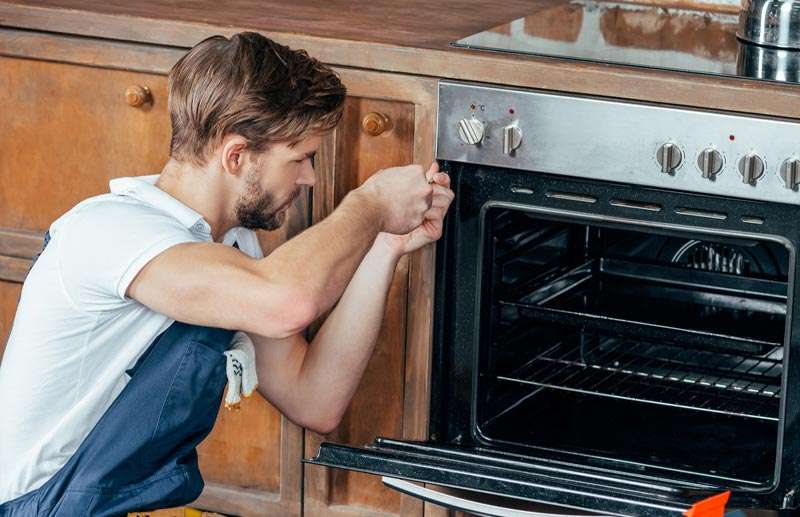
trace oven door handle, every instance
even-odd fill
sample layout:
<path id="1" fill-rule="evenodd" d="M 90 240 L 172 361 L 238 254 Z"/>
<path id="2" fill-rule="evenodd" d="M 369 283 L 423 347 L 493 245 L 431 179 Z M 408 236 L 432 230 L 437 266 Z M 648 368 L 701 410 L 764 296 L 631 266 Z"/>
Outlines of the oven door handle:
<path id="1" fill-rule="evenodd" d="M 551 513 L 518 509 L 499 506 L 454 495 L 427 488 L 416 483 L 383 475 L 382 480 L 385 485 L 408 495 L 445 507 L 468 512 L 479 516 L 492 517 L 589 517 L 588 514 Z M 455 489 L 450 489 L 454 492 L 465 493 L 469 491 Z M 599 515 L 595 517 L 607 517 Z"/>

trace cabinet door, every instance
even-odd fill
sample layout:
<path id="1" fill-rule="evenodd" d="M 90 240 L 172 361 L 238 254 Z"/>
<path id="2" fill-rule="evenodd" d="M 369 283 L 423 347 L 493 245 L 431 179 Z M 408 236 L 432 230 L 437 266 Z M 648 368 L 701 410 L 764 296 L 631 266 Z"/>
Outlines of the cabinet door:
<path id="1" fill-rule="evenodd" d="M 169 155 L 170 126 L 167 108 L 166 73 L 183 52 L 155 47 L 0 29 L 0 53 L 13 57 L 0 57 L 0 160 L 0 228 L 8 228 L 17 243 L 24 232 L 32 229 L 39 238 L 53 220 L 84 198 L 108 191 L 108 181 L 114 177 L 158 173 Z M 236 515 L 299 515 L 302 431 L 257 395 L 244 401 L 239 411 L 221 410 L 213 432 L 199 447 L 200 465 L 207 487 L 193 506 Z M 12 254 L 3 251 L 3 233 L 0 229 L 0 338 L 4 346 L 17 304 L 21 282 L 36 247 Z M 306 225 L 309 206 L 301 195 L 282 230 L 259 235 L 266 253 Z M 125 93 L 132 86 L 148 87 L 151 96 L 140 106 L 130 106 Z"/>
<path id="2" fill-rule="evenodd" d="M 429 319 L 423 315 L 430 309 L 430 268 L 420 275 L 419 266 L 431 257 L 431 250 L 427 249 L 414 255 L 404 257 L 398 265 L 390 291 L 383 323 L 376 346 L 360 385 L 338 428 L 325 436 L 306 431 L 304 454 L 312 457 L 322 440 L 361 445 L 372 441 L 377 436 L 415 438 L 424 437 L 427 420 L 427 384 L 429 340 Z M 319 181 L 314 194 L 314 221 L 322 219 L 338 204 L 348 191 L 358 186 L 379 169 L 416 162 L 427 166 L 432 161 L 435 99 L 435 82 L 387 74 L 339 70 L 349 92 L 342 121 L 335 132 L 325 140 L 316 165 Z M 306 464 L 304 474 L 304 516 L 409 515 L 422 515 L 422 503 L 383 486 L 378 477 Z"/>
<path id="3" fill-rule="evenodd" d="M 159 172 L 169 154 L 170 127 L 166 104 L 166 78 L 160 75 L 130 72 L 20 58 L 0 57 L 0 110 L 3 114 L 0 132 L 0 227 L 44 231 L 54 219 L 85 198 L 108 191 L 108 182 L 113 177 L 149 174 Z M 125 95 L 128 88 L 137 86 L 150 91 L 149 101 L 138 107 L 129 105 Z"/>

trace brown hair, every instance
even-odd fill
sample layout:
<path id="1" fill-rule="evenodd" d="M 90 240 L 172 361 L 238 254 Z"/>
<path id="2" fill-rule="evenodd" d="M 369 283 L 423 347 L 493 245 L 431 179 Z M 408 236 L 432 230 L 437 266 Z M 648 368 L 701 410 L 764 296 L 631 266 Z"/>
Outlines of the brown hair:
<path id="1" fill-rule="evenodd" d="M 172 128 L 170 155 L 176 159 L 201 165 L 207 161 L 207 154 L 212 147 L 219 144 L 225 135 L 235 133 L 247 139 L 249 148 L 257 152 L 264 151 L 271 143 L 284 142 L 293 145 L 308 133 L 320 133 L 333 129 L 341 119 L 346 90 L 333 70 L 311 57 L 303 50 L 293 50 L 254 32 L 241 32 L 230 37 L 213 36 L 197 44 L 172 67 L 169 76 L 169 106 Z"/>

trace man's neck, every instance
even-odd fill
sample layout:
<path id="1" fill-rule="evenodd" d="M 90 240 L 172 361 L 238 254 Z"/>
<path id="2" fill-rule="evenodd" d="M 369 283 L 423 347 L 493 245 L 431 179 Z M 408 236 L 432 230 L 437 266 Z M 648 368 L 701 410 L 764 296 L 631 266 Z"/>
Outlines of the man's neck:
<path id="1" fill-rule="evenodd" d="M 210 224 L 212 239 L 216 242 L 220 242 L 227 231 L 236 225 L 236 221 L 232 219 L 232 193 L 228 192 L 223 178 L 223 174 L 208 167 L 199 167 L 191 164 L 170 159 L 163 168 L 160 176 L 155 185 L 185 205 L 199 213 Z"/>

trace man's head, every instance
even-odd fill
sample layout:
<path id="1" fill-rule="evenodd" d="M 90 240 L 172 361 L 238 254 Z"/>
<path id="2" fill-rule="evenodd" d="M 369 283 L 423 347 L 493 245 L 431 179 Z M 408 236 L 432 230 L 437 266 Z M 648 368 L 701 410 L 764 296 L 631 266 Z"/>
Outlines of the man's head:
<path id="1" fill-rule="evenodd" d="M 169 75 L 169 108 L 172 125 L 171 156 L 174 160 L 223 173 L 226 189 L 237 198 L 233 211 L 239 224 L 252 228 L 274 229 L 282 224 L 286 208 L 299 193 L 301 185 L 314 185 L 312 158 L 320 144 L 322 135 L 334 128 L 341 118 L 346 90 L 334 72 L 302 50 L 292 50 L 256 33 L 240 33 L 229 38 L 214 36 L 198 44 L 175 64 Z"/>

